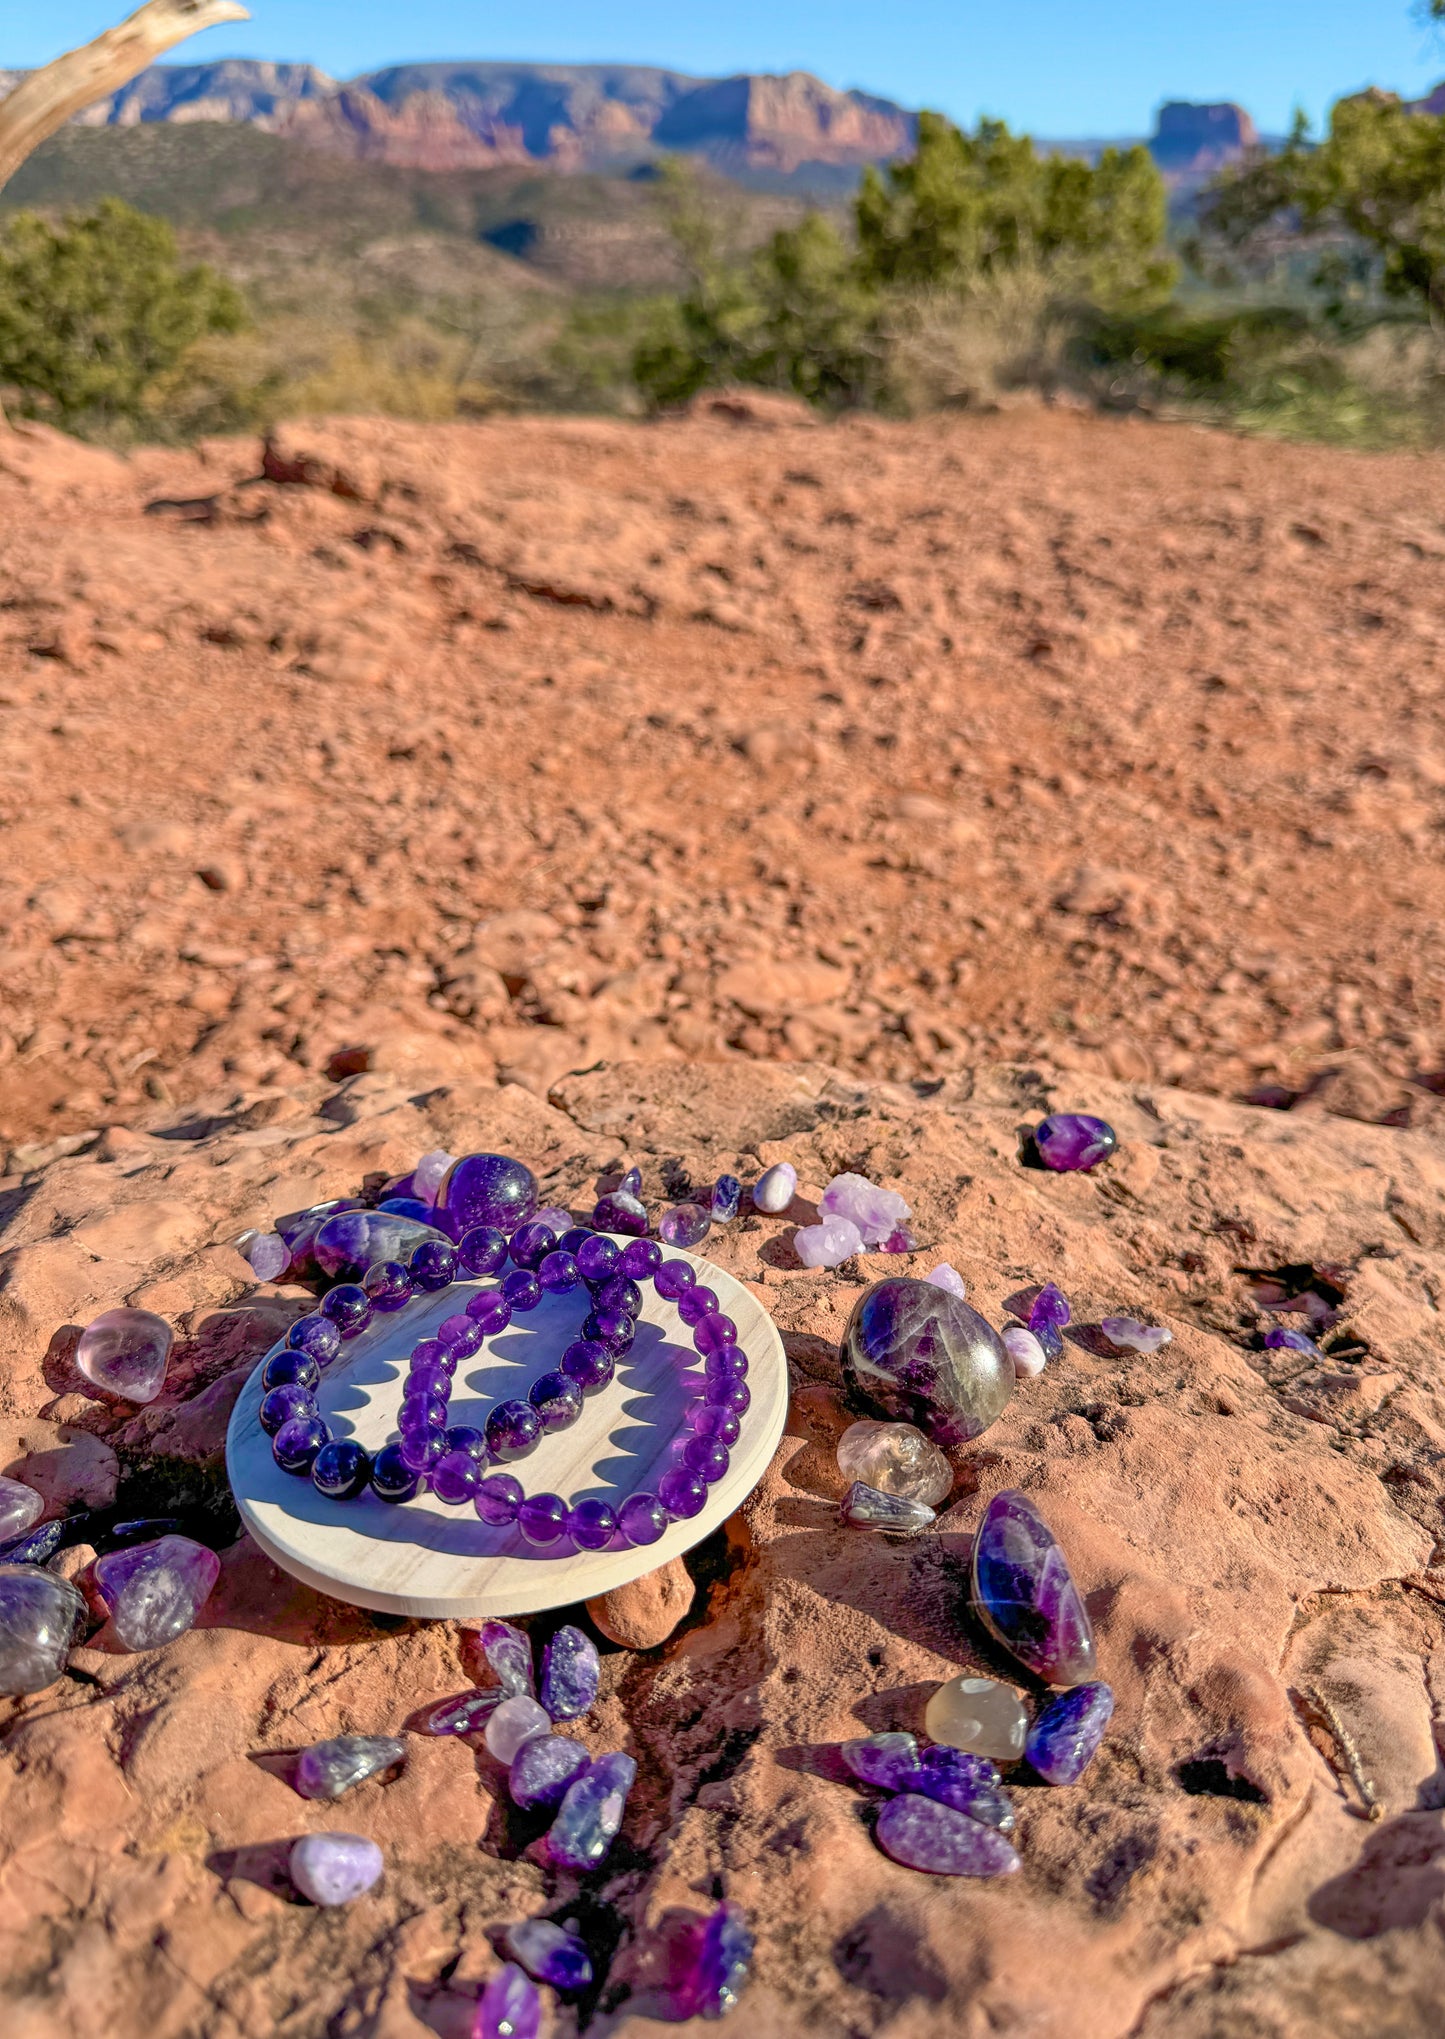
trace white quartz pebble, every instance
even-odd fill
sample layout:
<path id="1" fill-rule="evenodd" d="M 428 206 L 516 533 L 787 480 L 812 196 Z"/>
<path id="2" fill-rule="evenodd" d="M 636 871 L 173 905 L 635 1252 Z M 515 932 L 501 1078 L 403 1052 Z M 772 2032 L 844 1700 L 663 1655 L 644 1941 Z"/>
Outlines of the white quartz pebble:
<path id="1" fill-rule="evenodd" d="M 787 1209 L 797 1191 L 797 1171 L 790 1163 L 782 1162 L 769 1168 L 753 1187 L 751 1194 L 754 1207 L 765 1214 L 778 1215 Z"/>
<path id="2" fill-rule="evenodd" d="M 951 1264 L 945 1262 L 940 1264 L 924 1277 L 926 1281 L 955 1295 L 961 1300 L 966 1299 L 966 1285 L 964 1279 Z"/>
<path id="3" fill-rule="evenodd" d="M 1019 1379 L 1036 1377 L 1046 1369 L 1046 1356 L 1039 1340 L 1034 1333 L 1021 1326 L 1007 1326 L 1001 1334 L 1003 1343 L 1014 1365 L 1015 1377 Z"/>
<path id="4" fill-rule="evenodd" d="M 534 1737 L 550 1733 L 553 1724 L 550 1716 L 536 1700 L 525 1694 L 517 1694 L 498 1705 L 488 1719 L 484 1737 L 489 1752 L 500 1762 L 509 1766 L 523 1744 Z"/>

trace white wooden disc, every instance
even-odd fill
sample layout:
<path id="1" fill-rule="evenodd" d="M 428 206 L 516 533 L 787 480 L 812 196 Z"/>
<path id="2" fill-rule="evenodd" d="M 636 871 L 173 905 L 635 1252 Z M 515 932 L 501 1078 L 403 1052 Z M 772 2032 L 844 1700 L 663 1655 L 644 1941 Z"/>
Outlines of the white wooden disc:
<path id="1" fill-rule="evenodd" d="M 264 1359 L 248 1379 L 233 1412 L 227 1435 L 227 1471 L 241 1518 L 254 1539 L 280 1567 L 327 1595 L 378 1611 L 425 1618 L 501 1617 L 575 1604 L 638 1578 L 700 1542 L 738 1508 L 761 1478 L 782 1436 L 788 1397 L 786 1364 L 779 1332 L 757 1299 L 733 1277 L 693 1254 L 680 1254 L 716 1292 L 748 1358 L 751 1398 L 727 1473 L 692 1520 L 671 1523 L 654 1545 L 578 1552 L 565 1537 L 552 1553 L 529 1546 L 516 1529 L 484 1526 L 470 1505 L 448 1508 L 429 1492 L 401 1505 L 386 1504 L 370 1491 L 350 1502 L 335 1502 L 276 1465 L 259 1417 Z M 652 1490 L 672 1462 L 668 1448 L 683 1432 L 683 1409 L 702 1384 L 702 1364 L 675 1307 L 646 1282 L 636 1341 L 608 1387 L 589 1397 L 575 1425 L 544 1437 L 530 1457 L 509 1466 L 529 1494 L 556 1491 L 570 1504 L 594 1495 L 616 1507 L 635 1491 Z M 334 1437 L 353 1437 L 373 1453 L 393 1436 L 411 1349 L 487 1283 L 466 1281 L 375 1319 L 323 1373 L 317 1400 Z M 496 1401 L 525 1394 L 580 1333 L 588 1297 L 578 1290 L 544 1300 L 455 1369 L 448 1420 L 480 1428 Z"/>

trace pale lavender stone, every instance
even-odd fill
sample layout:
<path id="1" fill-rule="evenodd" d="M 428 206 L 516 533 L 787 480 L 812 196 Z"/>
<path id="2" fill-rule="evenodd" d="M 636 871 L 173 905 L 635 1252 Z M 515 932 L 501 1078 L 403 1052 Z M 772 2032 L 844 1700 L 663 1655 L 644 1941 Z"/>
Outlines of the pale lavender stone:
<path id="1" fill-rule="evenodd" d="M 44 1512 L 45 1503 L 41 1495 L 27 1484 L 0 1476 L 0 1543 L 19 1535 L 32 1526 Z"/>
<path id="2" fill-rule="evenodd" d="M 503 1688 L 497 1687 L 463 1695 L 438 1707 L 427 1716 L 423 1731 L 430 1734 L 464 1736 L 481 1733 L 490 1717 L 507 1696 Z"/>
<path id="3" fill-rule="evenodd" d="M 975 1538 L 972 1575 L 972 1601 L 988 1628 L 1019 1662 L 1047 1684 L 1071 1687 L 1091 1679 L 1097 1665 L 1092 1625 L 1061 1548 L 1041 1516 L 1021 1492 L 1004 1489 L 988 1505 Z"/>
<path id="4" fill-rule="evenodd" d="M 726 1901 L 710 1917 L 699 1936 L 690 1975 L 684 1986 L 690 2012 L 710 2021 L 720 2018 L 734 2008 L 749 1976 L 755 1943 L 741 1907 Z"/>
<path id="5" fill-rule="evenodd" d="M 1102 1319 L 1100 1327 L 1110 1342 L 1119 1349 L 1132 1350 L 1145 1354 L 1153 1353 L 1172 1340 L 1172 1333 L 1167 1327 L 1148 1325 L 1127 1316 L 1108 1316 Z"/>
<path id="6" fill-rule="evenodd" d="M 286 1274 L 291 1262 L 291 1251 L 284 1240 L 274 1231 L 253 1234 L 241 1250 L 257 1279 L 266 1282 L 277 1282 Z"/>
<path id="7" fill-rule="evenodd" d="M 858 1174 L 846 1173 L 833 1177 L 819 1200 L 819 1214 L 849 1219 L 855 1224 L 866 1246 L 884 1245 L 911 1214 L 911 1208 L 901 1195 L 874 1184 Z"/>
<path id="8" fill-rule="evenodd" d="M 419 1159 L 412 1173 L 412 1189 L 417 1198 L 430 1205 L 435 1205 L 438 1200 L 443 1182 L 454 1164 L 455 1157 L 443 1150 L 431 1150 Z"/>
<path id="9" fill-rule="evenodd" d="M 668 1210 L 659 1221 L 658 1230 L 660 1238 L 670 1247 L 686 1250 L 700 1244 L 711 1229 L 710 1213 L 699 1204 L 689 1202 L 677 1205 Z"/>
<path id="10" fill-rule="evenodd" d="M 302 1750 L 294 1774 L 294 1787 L 300 1795 L 309 1799 L 335 1800 L 356 1785 L 379 1772 L 405 1764 L 407 1745 L 400 1737 L 348 1736 L 329 1738 Z"/>
<path id="11" fill-rule="evenodd" d="M 130 1651 L 159 1647 L 189 1629 L 214 1588 L 220 1572 L 219 1558 L 208 1548 L 182 1535 L 167 1535 L 153 1541 L 110 1553 L 96 1560 L 93 1578 L 110 1611 L 111 1625 L 118 1640 Z"/>
<path id="12" fill-rule="evenodd" d="M 1021 1326 L 1009 1325 L 1001 1334 L 1003 1344 L 1013 1364 L 1015 1376 L 1020 1379 L 1037 1377 L 1045 1370 L 1047 1359 L 1042 1345 L 1033 1332 Z"/>
<path id="13" fill-rule="evenodd" d="M 0 1695 L 9 1696 L 42 1691 L 62 1675 L 74 1639 L 85 1621 L 85 1604 L 76 1588 L 63 1578 L 31 1565 L 0 1564 Z"/>
<path id="14" fill-rule="evenodd" d="M 76 1364 L 81 1374 L 100 1389 L 143 1405 L 152 1402 L 161 1391 L 174 1336 L 171 1326 L 150 1311 L 120 1307 L 102 1313 L 84 1329 L 76 1350 Z"/>
<path id="15" fill-rule="evenodd" d="M 295 1842 L 289 1855 L 289 1873 L 294 1886 L 315 1904 L 328 1907 L 346 1904 L 371 1889 L 381 1876 L 384 1865 L 381 1849 L 367 1838 L 345 1832 L 323 1832 L 305 1835 Z"/>
<path id="16" fill-rule="evenodd" d="M 642 1188 L 642 1175 L 640 1169 L 634 1165 L 629 1167 L 623 1175 L 618 1186 L 619 1192 L 640 1199 Z"/>
<path id="17" fill-rule="evenodd" d="M 573 1220 L 570 1212 L 558 1206 L 540 1208 L 527 1223 L 531 1225 L 541 1225 L 547 1227 L 559 1238 L 573 1227 Z"/>
<path id="18" fill-rule="evenodd" d="M 794 1248 L 803 1266 L 832 1268 L 865 1250 L 863 1237 L 851 1219 L 827 1215 L 816 1226 L 800 1228 L 794 1235 Z"/>
<path id="19" fill-rule="evenodd" d="M 919 1763 L 919 1746 L 915 1735 L 902 1731 L 888 1731 L 842 1743 L 839 1753 L 848 1769 L 864 1783 L 890 1791 L 906 1789 Z"/>
<path id="20" fill-rule="evenodd" d="M 948 1263 L 941 1263 L 923 1278 L 930 1283 L 954 1295 L 960 1300 L 966 1299 L 966 1285 L 962 1276 Z"/>
<path id="21" fill-rule="evenodd" d="M 537 2039 L 541 2028 L 542 2000 L 535 1985 L 517 1964 L 508 1961 L 489 1981 L 480 1998 L 473 2027 L 473 2039 Z"/>
<path id="22" fill-rule="evenodd" d="M 489 1752 L 501 1763 L 509 1766 L 527 1739 L 550 1732 L 551 1720 L 544 1708 L 533 1698 L 525 1694 L 517 1694 L 503 1700 L 491 1715 L 485 1729 L 485 1741 Z"/>
<path id="23" fill-rule="evenodd" d="M 988 1878 L 1015 1873 L 1020 1866 L 1019 1855 L 1001 1832 L 955 1808 L 912 1791 L 891 1799 L 879 1813 L 875 1835 L 882 1850 L 901 1865 L 934 1874 Z"/>
<path id="24" fill-rule="evenodd" d="M 587 1768 L 590 1759 L 582 1746 L 566 1737 L 549 1734 L 534 1736 L 523 1743 L 512 1760 L 509 1770 L 509 1790 L 515 1804 L 528 1810 L 559 1805 L 571 1783 Z"/>
<path id="25" fill-rule="evenodd" d="M 851 1526 L 900 1534 L 915 1534 L 930 1527 L 936 1519 L 935 1510 L 924 1503 L 884 1492 L 863 1482 L 853 1482 L 840 1505 L 840 1518 Z"/>
<path id="26" fill-rule="evenodd" d="M 535 1693 L 531 1642 L 526 1634 L 505 1621 L 494 1619 L 485 1622 L 480 1632 L 481 1648 L 487 1663 L 508 1695 L 524 1694 L 533 1697 Z"/>
<path id="27" fill-rule="evenodd" d="M 593 1979 L 593 1965 L 586 1944 L 576 1935 L 550 1920 L 531 1919 L 509 1929 L 504 1937 L 507 1950 L 535 1981 L 546 1984 L 562 1992 L 573 1992 L 586 1987 Z"/>
<path id="28" fill-rule="evenodd" d="M 623 1752 L 614 1752 L 598 1758 L 569 1786 L 547 1838 L 548 1855 L 557 1866 L 581 1871 L 590 1870 L 604 1859 L 620 1827 L 627 1798 L 636 1776 L 636 1762 Z"/>
<path id="29" fill-rule="evenodd" d="M 755 1210 L 768 1215 L 778 1215 L 787 1210 L 796 1193 L 798 1177 L 794 1165 L 782 1161 L 767 1169 L 752 1188 L 751 1199 Z"/>
<path id="30" fill-rule="evenodd" d="M 943 1448 L 970 1441 L 999 1417 L 1014 1391 L 1014 1368 L 996 1332 L 969 1304 L 930 1283 L 899 1277 L 876 1283 L 859 1298 L 847 1326 L 841 1352 L 845 1381 L 852 1392 L 865 1398 L 879 1414 L 914 1423 Z"/>
<path id="31" fill-rule="evenodd" d="M 1038 1775 L 1051 1785 L 1075 1784 L 1094 1757 L 1114 1710 L 1114 1696 L 1108 1684 L 1097 1682 L 1075 1686 L 1052 1699 L 1033 1721 L 1024 1753 Z"/>
<path id="32" fill-rule="evenodd" d="M 334 1279 L 358 1281 L 374 1263 L 385 1261 L 407 1263 L 416 1249 L 425 1243 L 446 1244 L 445 1235 L 434 1227 L 397 1214 L 374 1210 L 347 1210 L 328 1218 L 316 1235 L 311 1251 L 324 1274 Z"/>
<path id="33" fill-rule="evenodd" d="M 540 1695 L 541 1703 L 553 1720 L 575 1719 L 586 1713 L 595 1702 L 600 1682 L 600 1660 L 596 1647 L 584 1633 L 575 1626 L 560 1627 L 544 1649 Z"/>

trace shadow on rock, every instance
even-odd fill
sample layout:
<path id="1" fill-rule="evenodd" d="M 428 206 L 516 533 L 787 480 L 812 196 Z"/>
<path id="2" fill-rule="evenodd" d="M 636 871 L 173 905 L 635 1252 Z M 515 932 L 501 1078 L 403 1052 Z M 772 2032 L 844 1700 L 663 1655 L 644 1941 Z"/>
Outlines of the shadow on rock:
<path id="1" fill-rule="evenodd" d="M 224 1882 L 242 1881 L 250 1883 L 288 1902 L 300 1905 L 308 1902 L 296 1891 L 289 1874 L 289 1858 L 296 1836 L 214 1852 L 206 1858 L 206 1866 Z"/>
<path id="2" fill-rule="evenodd" d="M 930 2003 L 942 2003 L 948 1995 L 949 1982 L 920 1943 L 916 1928 L 895 1917 L 885 1905 L 877 1905 L 839 1938 L 833 1948 L 833 1959 L 840 1974 L 850 1984 L 894 2005 L 919 1997 Z"/>
<path id="3" fill-rule="evenodd" d="M 1310 1898 L 1307 1911 L 1315 1922 L 1351 1940 L 1368 1940 L 1388 1931 L 1419 1928 L 1445 1897 L 1445 1820 L 1439 1812 L 1413 1812 L 1392 1820 L 1371 1835 L 1354 1867 L 1322 1885 Z"/>

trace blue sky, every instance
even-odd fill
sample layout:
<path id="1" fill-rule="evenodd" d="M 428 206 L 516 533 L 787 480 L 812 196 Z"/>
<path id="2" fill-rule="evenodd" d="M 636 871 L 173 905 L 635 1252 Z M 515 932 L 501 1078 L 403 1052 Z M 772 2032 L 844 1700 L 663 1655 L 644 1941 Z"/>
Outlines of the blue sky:
<path id="1" fill-rule="evenodd" d="M 653 63 L 699 73 L 804 68 L 839 86 L 858 86 L 969 120 L 988 112 L 1039 134 L 1062 137 L 1147 131 L 1155 107 L 1165 98 L 1238 99 L 1266 130 L 1282 128 L 1298 103 L 1317 121 L 1334 97 L 1373 82 L 1415 95 L 1445 76 L 1445 43 L 1413 14 L 1408 0 L 1214 0 L 1200 8 L 1161 0 L 781 0 L 632 0 L 610 9 L 576 0 L 537 0 L 521 11 L 473 0 L 410 0 L 403 9 L 380 0 L 251 0 L 253 23 L 207 32 L 185 48 L 197 59 L 240 54 L 311 60 L 339 77 L 402 60 L 461 57 Z M 0 65 L 32 65 L 95 33 L 129 10 L 125 0 L 52 0 L 45 7 L 0 0 Z"/>

